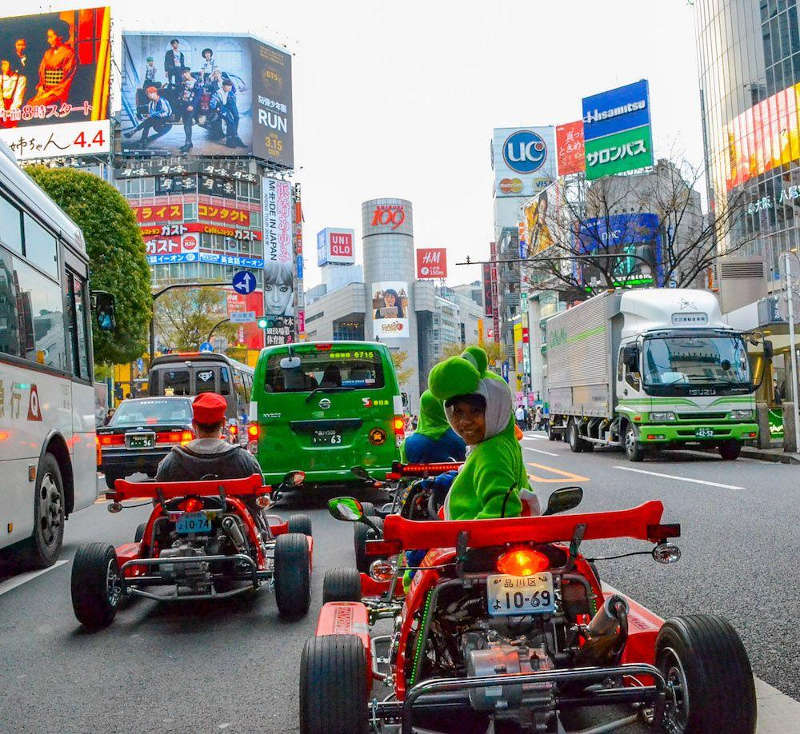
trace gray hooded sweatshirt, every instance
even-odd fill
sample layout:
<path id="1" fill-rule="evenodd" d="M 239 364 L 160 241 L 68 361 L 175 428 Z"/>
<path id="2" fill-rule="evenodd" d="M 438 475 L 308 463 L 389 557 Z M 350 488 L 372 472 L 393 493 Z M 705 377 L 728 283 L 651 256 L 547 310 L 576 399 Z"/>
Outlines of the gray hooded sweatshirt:
<path id="1" fill-rule="evenodd" d="M 199 438 L 183 446 L 174 446 L 168 455 L 160 462 L 155 479 L 159 481 L 197 481 L 203 479 L 228 479 L 243 478 L 262 473 L 258 461 L 243 447 L 231 444 L 221 439 L 209 438 Z"/>

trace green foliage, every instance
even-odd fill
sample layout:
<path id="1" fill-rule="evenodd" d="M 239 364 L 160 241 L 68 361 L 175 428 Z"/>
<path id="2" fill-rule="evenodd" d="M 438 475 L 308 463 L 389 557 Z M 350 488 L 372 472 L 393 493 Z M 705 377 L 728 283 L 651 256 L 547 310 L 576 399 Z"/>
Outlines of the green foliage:
<path id="1" fill-rule="evenodd" d="M 503 361 L 504 357 L 502 346 L 497 342 L 489 340 L 479 345 L 472 344 L 464 345 L 457 343 L 450 343 L 442 345 L 442 359 L 454 356 L 459 356 L 464 352 L 466 348 L 478 346 L 486 352 L 488 360 L 490 366 L 498 365 Z"/>
<path id="2" fill-rule="evenodd" d="M 396 351 L 392 350 L 390 354 L 395 370 L 398 381 L 398 383 L 402 386 L 406 385 L 411 379 L 415 373 L 415 369 L 412 366 L 405 368 L 402 368 L 408 357 L 408 352 L 400 350 Z"/>
<path id="3" fill-rule="evenodd" d="M 134 360 L 147 350 L 147 334 L 151 312 L 150 269 L 145 256 L 145 247 L 133 213 L 127 202 L 117 190 L 93 174 L 69 168 L 53 169 L 42 166 L 29 166 L 24 170 L 76 223 L 83 231 L 90 263 L 90 285 L 92 289 L 108 291 L 115 296 L 116 326 L 115 332 L 101 332 L 92 318 L 95 363 L 122 363 Z"/>
<path id="4" fill-rule="evenodd" d="M 216 324 L 227 317 L 225 296 L 227 292 L 217 287 L 177 289 L 166 293 L 156 300 L 155 306 L 156 320 L 156 331 L 167 346 L 180 351 L 189 351 L 198 349 L 201 343 L 207 340 L 209 333 Z M 214 329 L 214 336 L 224 336 L 230 343 L 234 341 L 238 326 L 225 323 Z"/>

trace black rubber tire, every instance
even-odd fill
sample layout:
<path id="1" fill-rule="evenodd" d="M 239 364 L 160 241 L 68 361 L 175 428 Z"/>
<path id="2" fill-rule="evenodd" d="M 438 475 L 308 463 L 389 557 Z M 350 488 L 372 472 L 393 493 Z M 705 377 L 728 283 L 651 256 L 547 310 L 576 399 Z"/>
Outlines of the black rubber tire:
<path id="1" fill-rule="evenodd" d="M 547 436 L 548 440 L 553 442 L 561 440 L 561 434 L 554 430 L 552 423 L 549 423 L 547 429 Z"/>
<path id="2" fill-rule="evenodd" d="M 375 516 L 375 508 L 373 502 L 365 501 L 361 503 L 363 511 L 364 516 Z"/>
<path id="3" fill-rule="evenodd" d="M 674 664 L 675 656 L 682 668 L 688 690 L 689 708 L 688 714 L 675 731 L 685 734 L 704 734 L 708 732 L 724 732 L 728 734 L 754 734 L 756 727 L 757 710 L 753 675 L 746 651 L 736 631 L 724 618 L 710 615 L 691 615 L 668 619 L 659 632 L 656 642 L 656 665 L 665 675 L 680 670 Z M 668 715 L 675 714 L 674 709 L 668 704 Z"/>
<path id="4" fill-rule="evenodd" d="M 368 674 L 365 649 L 359 637 L 352 635 L 331 635 L 311 638 L 307 641 L 302 651 L 299 684 L 299 713 L 301 734 L 366 734 L 369 729 L 367 679 Z"/>
<path id="5" fill-rule="evenodd" d="M 146 523 L 140 523 L 137 527 L 134 536 L 134 542 L 140 542 L 143 538 L 146 527 Z"/>
<path id="6" fill-rule="evenodd" d="M 98 542 L 81 546 L 74 557 L 71 575 L 71 594 L 73 609 L 76 617 L 83 626 L 90 630 L 96 630 L 108 626 L 113 620 L 121 600 L 120 589 L 109 588 L 109 574 L 115 574 L 121 577 L 114 547 L 108 544 Z"/>
<path id="7" fill-rule="evenodd" d="M 742 444 L 738 441 L 734 439 L 729 439 L 719 445 L 719 452 L 723 460 L 730 461 L 738 459 L 741 453 L 742 448 Z"/>
<path id="8" fill-rule="evenodd" d="M 626 456 L 630 462 L 641 462 L 645 456 L 645 452 L 638 440 L 638 435 L 636 429 L 633 424 L 627 423 L 624 435 L 624 448 Z M 628 434 L 632 434 L 631 438 Z"/>
<path id="9" fill-rule="evenodd" d="M 354 548 L 356 563 L 356 567 L 360 572 L 368 573 L 370 564 L 378 558 L 374 556 L 367 556 L 365 550 L 366 541 L 376 539 L 380 537 L 372 528 L 361 522 L 354 523 Z M 380 529 L 382 536 L 383 520 L 376 516 L 371 518 L 372 522 Z"/>
<path id="10" fill-rule="evenodd" d="M 584 444 L 579 435 L 577 425 L 574 420 L 570 419 L 566 431 L 567 439 L 570 449 L 574 453 L 580 453 L 584 451 Z"/>
<path id="11" fill-rule="evenodd" d="M 349 602 L 361 602 L 361 583 L 359 571 L 352 568 L 333 568 L 326 572 L 323 582 L 323 603 L 340 601 Z"/>
<path id="12" fill-rule="evenodd" d="M 53 455 L 47 451 L 38 464 L 35 486 L 34 507 L 34 527 L 32 535 L 20 545 L 17 561 L 24 569 L 39 569 L 49 567 L 57 560 L 62 546 L 65 520 L 65 497 L 62 477 L 58 463 Z M 57 499 L 52 497 L 53 493 L 57 493 Z M 43 509 L 42 502 L 48 503 Z"/>
<path id="13" fill-rule="evenodd" d="M 306 614 L 310 604 L 310 564 L 308 543 L 305 535 L 300 533 L 288 533 L 277 537 L 274 554 L 274 588 L 277 607 L 281 616 L 295 618 Z"/>
<path id="14" fill-rule="evenodd" d="M 311 518 L 306 514 L 303 513 L 299 514 L 293 514 L 288 519 L 288 533 L 299 533 L 308 536 L 312 536 L 312 523 Z"/>

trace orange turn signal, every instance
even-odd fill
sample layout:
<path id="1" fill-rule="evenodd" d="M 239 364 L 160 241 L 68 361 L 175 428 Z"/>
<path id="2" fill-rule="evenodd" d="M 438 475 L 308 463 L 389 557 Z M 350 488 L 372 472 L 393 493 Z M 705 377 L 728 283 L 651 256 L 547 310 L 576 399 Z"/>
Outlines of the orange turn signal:
<path id="1" fill-rule="evenodd" d="M 526 547 L 514 548 L 500 556 L 497 561 L 497 570 L 501 573 L 517 576 L 528 576 L 546 570 L 550 565 L 549 558 L 544 554 Z"/>

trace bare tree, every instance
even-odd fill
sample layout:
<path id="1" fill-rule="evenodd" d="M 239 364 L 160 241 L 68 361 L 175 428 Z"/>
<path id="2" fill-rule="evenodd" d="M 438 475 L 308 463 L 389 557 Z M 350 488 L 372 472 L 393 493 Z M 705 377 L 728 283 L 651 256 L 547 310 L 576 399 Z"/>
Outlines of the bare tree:
<path id="1" fill-rule="evenodd" d="M 524 212 L 529 241 L 528 256 L 525 268 L 532 283 L 541 288 L 571 292 L 577 297 L 622 285 L 674 285 L 679 288 L 698 285 L 718 258 L 738 252 L 756 237 L 756 233 L 747 232 L 743 224 L 746 204 L 743 193 L 733 194 L 724 206 L 703 216 L 698 188 L 703 170 L 686 162 L 661 159 L 651 172 L 613 176 L 589 182 L 578 176 L 556 182 L 525 207 Z M 732 243 L 723 253 L 717 245 L 723 241 Z"/>

